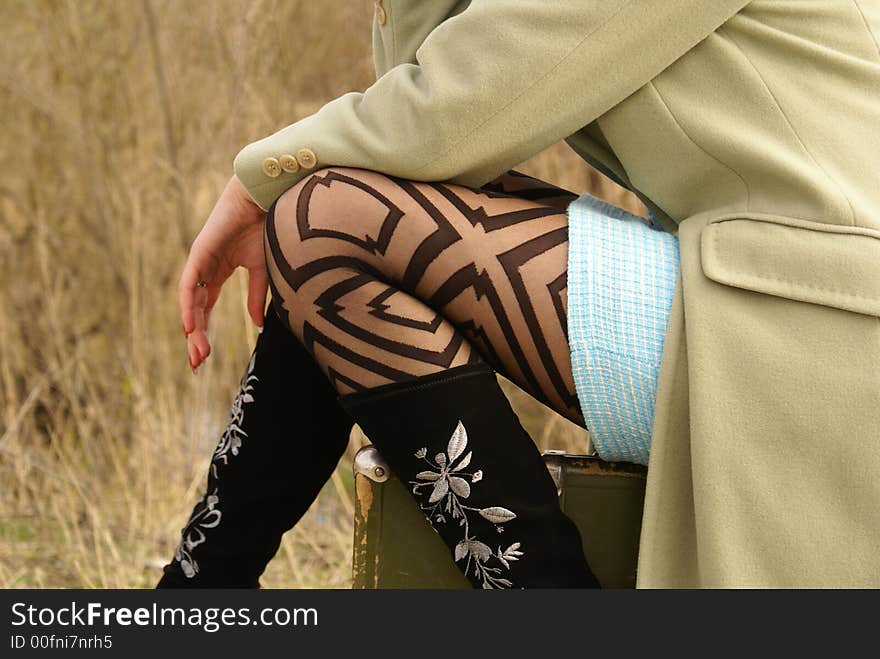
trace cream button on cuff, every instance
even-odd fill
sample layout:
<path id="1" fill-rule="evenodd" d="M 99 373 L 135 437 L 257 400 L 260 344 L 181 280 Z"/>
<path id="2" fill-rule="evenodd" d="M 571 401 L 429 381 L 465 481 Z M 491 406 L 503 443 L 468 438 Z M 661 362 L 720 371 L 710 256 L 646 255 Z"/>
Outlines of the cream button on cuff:
<path id="1" fill-rule="evenodd" d="M 277 158 L 269 157 L 262 162 L 262 170 L 265 175 L 272 178 L 278 177 L 281 173 L 281 166 Z"/>
<path id="2" fill-rule="evenodd" d="M 304 148 L 297 151 L 296 155 L 296 159 L 301 166 L 306 169 L 311 169 L 315 167 L 317 160 L 315 153 L 310 149 Z"/>
<path id="3" fill-rule="evenodd" d="M 293 173 L 297 172 L 299 170 L 300 166 L 295 157 L 288 154 L 280 156 L 279 160 L 281 168 L 284 172 Z"/>

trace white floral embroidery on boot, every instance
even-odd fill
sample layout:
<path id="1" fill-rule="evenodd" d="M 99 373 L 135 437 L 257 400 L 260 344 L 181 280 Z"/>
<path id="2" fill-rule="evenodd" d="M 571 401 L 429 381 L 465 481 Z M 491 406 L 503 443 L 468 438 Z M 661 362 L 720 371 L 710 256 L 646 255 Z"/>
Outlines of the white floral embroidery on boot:
<path id="1" fill-rule="evenodd" d="M 482 469 L 472 472 L 464 471 L 471 464 L 472 450 L 464 454 L 469 437 L 460 419 L 447 445 L 446 453 L 438 452 L 432 460 L 427 458 L 428 450 L 425 446 L 414 453 L 415 457 L 426 461 L 433 469 L 418 472 L 411 482 L 413 495 L 424 496 L 420 488 L 432 487 L 426 505 L 419 504 L 432 525 L 447 524 L 447 514 L 463 528 L 463 537 L 454 548 L 454 558 L 456 562 L 467 559 L 464 569 L 465 576 L 469 576 L 471 568 L 484 589 L 507 588 L 514 586 L 510 580 L 501 576 L 504 570 L 510 571 L 510 562 L 519 560 L 524 554 L 520 542 L 514 542 L 504 549 L 499 545 L 495 552 L 485 543 L 470 535 L 469 513 L 476 513 L 493 524 L 500 535 L 504 530 L 503 524 L 517 518 L 515 513 L 501 506 L 479 508 L 466 505 L 462 502 L 470 497 L 472 485 L 484 479 Z"/>
<path id="2" fill-rule="evenodd" d="M 254 401 L 254 384 L 260 380 L 253 373 L 256 357 L 255 351 L 241 380 L 239 390 L 232 403 L 228 423 L 213 454 L 210 473 L 215 481 L 219 481 L 218 464 L 227 465 L 230 456 L 237 456 L 247 434 L 242 428 L 245 411 L 244 406 Z M 182 538 L 175 552 L 175 558 L 180 564 L 182 570 L 187 578 L 194 578 L 199 571 L 198 562 L 192 557 L 192 550 L 207 540 L 205 529 L 215 528 L 220 524 L 222 517 L 218 488 L 216 484 L 212 493 L 204 495 L 200 501 L 200 506 L 194 511 L 182 532 Z"/>

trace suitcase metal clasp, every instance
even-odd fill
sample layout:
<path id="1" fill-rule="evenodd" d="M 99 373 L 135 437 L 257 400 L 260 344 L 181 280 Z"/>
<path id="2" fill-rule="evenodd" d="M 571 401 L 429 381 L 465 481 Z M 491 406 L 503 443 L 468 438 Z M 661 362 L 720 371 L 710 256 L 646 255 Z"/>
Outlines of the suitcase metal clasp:
<path id="1" fill-rule="evenodd" d="M 390 472 L 390 467 L 382 457 L 374 446 L 370 445 L 363 447 L 355 454 L 353 467 L 355 472 L 365 476 L 374 482 L 382 483 L 388 480 Z"/>

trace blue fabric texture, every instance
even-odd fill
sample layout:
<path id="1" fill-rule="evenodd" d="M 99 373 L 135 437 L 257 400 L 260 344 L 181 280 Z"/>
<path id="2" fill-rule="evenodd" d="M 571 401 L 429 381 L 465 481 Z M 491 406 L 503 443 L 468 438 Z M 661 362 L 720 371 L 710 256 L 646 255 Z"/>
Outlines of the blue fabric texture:
<path id="1" fill-rule="evenodd" d="M 678 239 L 655 224 L 585 193 L 568 206 L 569 226 L 568 290 L 567 317 L 573 376 L 585 423 L 596 451 L 603 460 L 648 464 L 658 376 L 666 330 L 679 269 Z"/>

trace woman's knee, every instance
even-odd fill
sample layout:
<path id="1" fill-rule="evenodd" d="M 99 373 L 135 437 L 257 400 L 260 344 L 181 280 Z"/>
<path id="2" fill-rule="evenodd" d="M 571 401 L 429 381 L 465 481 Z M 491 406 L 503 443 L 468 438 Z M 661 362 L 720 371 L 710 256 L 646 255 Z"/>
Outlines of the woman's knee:
<path id="1" fill-rule="evenodd" d="M 414 204 L 401 187 L 400 181 L 374 171 L 343 167 L 327 167 L 309 174 L 278 198 L 267 223 L 267 233 L 273 234 L 267 243 L 267 249 L 274 244 L 275 252 L 283 252 L 298 264 L 313 263 L 309 271 L 332 265 L 369 273 L 380 279 L 396 282 L 400 280 L 421 240 L 433 231 L 416 220 L 402 221 Z"/>
<path id="2" fill-rule="evenodd" d="M 361 252 L 375 254 L 382 251 L 382 238 L 388 233 L 387 223 L 396 221 L 402 213 L 380 190 L 387 189 L 388 178 L 376 172 L 344 167 L 326 167 L 310 173 L 281 195 L 275 203 L 269 217 L 281 245 L 286 248 L 302 250 L 307 254 L 333 253 L 354 256 Z"/>
<path id="3" fill-rule="evenodd" d="M 324 273 L 331 271 L 368 273 L 379 279 L 384 277 L 382 257 L 373 249 L 375 242 L 372 238 L 370 198 L 364 198 L 364 189 L 372 189 L 363 181 L 370 176 L 375 185 L 383 175 L 351 168 L 327 167 L 310 173 L 282 194 L 270 207 L 264 227 L 264 241 L 269 276 L 277 294 L 284 296 L 287 305 L 298 304 L 302 286 L 316 276 L 325 284 L 328 280 Z M 315 295 L 316 286 L 309 286 L 305 296 Z"/>
<path id="4" fill-rule="evenodd" d="M 312 191 L 334 168 L 323 168 L 310 173 L 280 195 L 270 207 L 265 228 L 268 235 L 274 233 L 275 241 L 279 243 L 285 250 L 296 247 L 297 243 L 302 241 L 301 232 L 297 226 L 298 214 L 310 215 L 321 211 L 317 204 L 313 207 L 311 203 Z"/>

